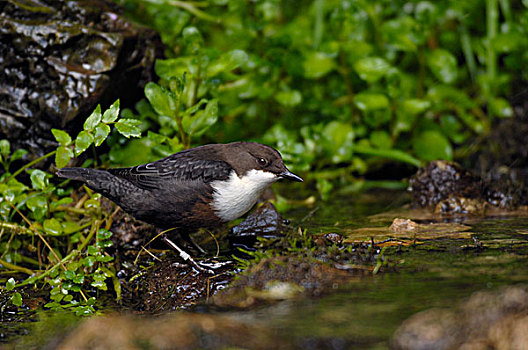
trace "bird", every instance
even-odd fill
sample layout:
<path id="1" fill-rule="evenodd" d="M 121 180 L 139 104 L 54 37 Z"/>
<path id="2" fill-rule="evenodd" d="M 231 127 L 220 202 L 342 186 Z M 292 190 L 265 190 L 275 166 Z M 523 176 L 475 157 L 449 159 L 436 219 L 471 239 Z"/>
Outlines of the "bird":
<path id="1" fill-rule="evenodd" d="M 200 228 L 213 228 L 243 216 L 253 207 L 264 190 L 280 179 L 302 182 L 302 178 L 287 169 L 279 152 L 270 146 L 254 142 L 235 142 L 226 144 L 209 144 L 185 150 L 153 162 L 132 167 L 103 170 L 77 167 L 62 168 L 57 171 L 57 176 L 83 182 L 86 186 L 111 200 L 135 218 L 151 224 L 163 230 L 175 229 L 173 234 L 189 239 L 189 234 Z M 194 261 L 192 257 L 163 235 L 163 240 L 179 252 L 181 257 L 200 270 L 209 272 Z"/>

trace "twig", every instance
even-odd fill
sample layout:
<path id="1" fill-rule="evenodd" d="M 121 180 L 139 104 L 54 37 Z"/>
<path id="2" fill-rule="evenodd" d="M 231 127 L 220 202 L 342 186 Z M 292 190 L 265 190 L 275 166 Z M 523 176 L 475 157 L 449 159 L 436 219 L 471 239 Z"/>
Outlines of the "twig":
<path id="1" fill-rule="evenodd" d="M 56 152 L 57 151 L 52 151 L 26 164 L 13 173 L 7 180 L 6 182 L 8 182 L 12 179 L 14 178 L 26 169 L 43 160 L 55 154 Z"/>

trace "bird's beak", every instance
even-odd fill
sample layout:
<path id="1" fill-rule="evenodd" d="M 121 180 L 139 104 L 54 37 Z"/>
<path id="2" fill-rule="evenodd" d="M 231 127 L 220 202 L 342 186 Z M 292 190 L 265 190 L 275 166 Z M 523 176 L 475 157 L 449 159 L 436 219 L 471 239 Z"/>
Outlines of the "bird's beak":
<path id="1" fill-rule="evenodd" d="M 287 169 L 284 169 L 286 170 L 279 174 L 279 177 L 287 179 L 293 181 L 299 182 L 303 182 L 303 179 L 297 175 L 294 174 Z"/>

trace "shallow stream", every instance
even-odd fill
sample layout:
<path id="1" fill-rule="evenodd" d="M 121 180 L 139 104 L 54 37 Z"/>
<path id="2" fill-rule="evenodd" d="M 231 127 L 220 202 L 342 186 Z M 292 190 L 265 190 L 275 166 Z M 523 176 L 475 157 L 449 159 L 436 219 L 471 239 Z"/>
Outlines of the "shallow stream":
<path id="1" fill-rule="evenodd" d="M 346 285 L 335 285 L 335 290 L 327 291 L 318 297 L 304 297 L 272 302 L 245 309 L 219 311 L 213 307 L 198 305 L 195 311 L 231 316 L 245 324 L 257 323 L 265 328 L 268 337 L 275 337 L 269 344 L 280 344 L 285 348 L 322 349 L 346 349 L 350 348 L 377 349 L 389 348 L 392 335 L 401 323 L 413 314 L 433 307 L 448 308 L 470 297 L 473 292 L 484 290 L 493 290 L 505 285 L 526 283 L 528 279 L 528 217 L 506 215 L 482 218 L 470 217 L 459 217 L 440 220 L 446 222 L 455 221 L 472 227 L 463 234 L 454 234 L 432 239 L 421 239 L 419 233 L 411 243 L 391 246 L 384 253 L 386 257 L 397 263 L 396 270 L 375 274 L 370 273 L 353 279 Z M 388 227 L 395 215 L 399 217 L 413 216 L 412 212 L 390 215 L 374 218 L 369 216 L 401 208 L 407 199 L 403 192 L 381 192 L 377 191 L 355 196 L 336 198 L 329 202 L 319 203 L 313 208 L 299 207 L 288 212 L 284 216 L 291 219 L 292 225 L 307 228 L 310 233 L 323 233 L 334 232 L 350 238 L 357 234 L 364 235 L 358 228 L 369 227 Z M 433 222 L 436 220 L 422 218 L 421 222 Z M 215 344 L 203 345 L 208 348 L 215 348 Z"/>

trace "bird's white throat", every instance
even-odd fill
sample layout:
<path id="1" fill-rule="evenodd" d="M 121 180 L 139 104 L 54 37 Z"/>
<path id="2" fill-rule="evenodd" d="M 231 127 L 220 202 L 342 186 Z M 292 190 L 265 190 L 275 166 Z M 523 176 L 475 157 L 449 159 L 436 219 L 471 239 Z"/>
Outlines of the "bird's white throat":
<path id="1" fill-rule="evenodd" d="M 230 221 L 240 217 L 250 210 L 254 205 L 261 194 L 271 184 L 279 179 L 279 177 L 269 172 L 254 169 L 248 172 L 240 178 L 233 170 L 228 180 L 220 181 L 215 181 L 210 184 L 214 188 L 213 196 L 213 200 L 211 204 L 217 215 L 224 221 Z"/>

